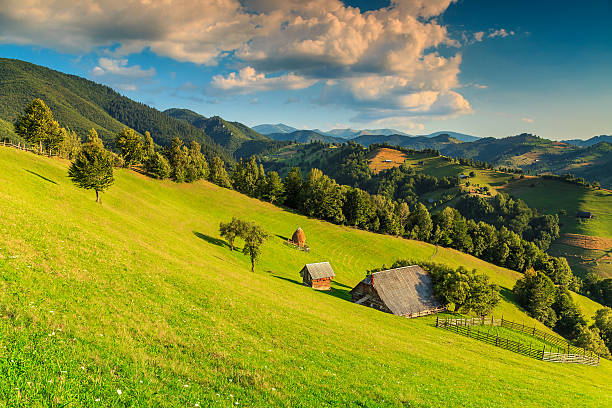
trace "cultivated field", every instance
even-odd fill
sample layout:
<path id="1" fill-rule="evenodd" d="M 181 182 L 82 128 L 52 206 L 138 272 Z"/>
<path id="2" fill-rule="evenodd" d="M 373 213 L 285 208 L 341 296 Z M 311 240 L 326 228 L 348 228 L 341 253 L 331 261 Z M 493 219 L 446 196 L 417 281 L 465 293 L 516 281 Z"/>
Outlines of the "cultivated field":
<path id="1" fill-rule="evenodd" d="M 354 230 L 303 217 L 205 182 L 186 184 L 152 180 L 128 170 L 116 170 L 116 183 L 103 197 L 103 206 L 94 203 L 94 192 L 76 189 L 67 178 L 67 162 L 0 147 L 0 406 L 22 407 L 53 406 L 268 407 L 272 406 L 331 407 L 503 407 L 512 406 L 577 407 L 606 407 L 612 405 L 612 363 L 604 360 L 600 368 L 539 362 L 432 326 L 436 316 L 407 320 L 348 302 L 348 291 L 365 275 L 365 270 L 403 258 L 430 259 L 436 250 L 432 245 Z M 494 314 L 543 329 L 513 304 L 510 290 L 520 275 L 455 251 L 439 248 L 433 261 L 479 269 L 501 286 L 504 299 Z M 235 216 L 261 223 L 272 235 L 253 274 L 248 259 L 239 252 L 232 252 L 219 237 L 218 224 Z M 298 272 L 304 263 L 329 260 L 337 273 L 331 293 L 316 292 L 299 284 Z M 311 252 L 294 251 L 283 243 L 299 225 L 304 229 Z M 599 305 L 575 295 L 582 308 L 591 314 Z"/>

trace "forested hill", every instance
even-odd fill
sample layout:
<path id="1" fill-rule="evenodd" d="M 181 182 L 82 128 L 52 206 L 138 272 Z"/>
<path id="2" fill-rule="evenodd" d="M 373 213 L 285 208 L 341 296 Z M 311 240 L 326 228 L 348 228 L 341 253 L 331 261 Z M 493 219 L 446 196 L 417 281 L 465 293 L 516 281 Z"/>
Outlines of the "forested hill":
<path id="1" fill-rule="evenodd" d="M 27 62 L 11 59 L 0 58 L 0 119 L 12 123 L 27 104 L 35 98 L 41 98 L 50 107 L 61 126 L 69 127 L 83 137 L 89 129 L 95 128 L 103 139 L 111 145 L 115 133 L 127 126 L 141 133 L 149 131 L 157 144 L 167 146 L 176 135 L 186 142 L 195 140 L 202 144 L 204 150 L 225 157 L 230 156 L 230 152 L 216 143 L 205 131 L 141 103 L 136 102 L 120 94 L 108 87 L 80 77 L 66 74 Z"/>
<path id="2" fill-rule="evenodd" d="M 217 115 L 209 118 L 187 109 L 172 108 L 163 112 L 174 118 L 185 122 L 201 130 L 212 137 L 213 141 L 220 145 L 233 154 L 246 145 L 254 145 L 261 146 L 272 140 L 241 123 L 226 121 Z M 258 149 L 252 149 L 251 154 L 258 152 Z M 244 155 L 243 151 L 237 155 Z M 264 142 L 262 143 L 251 143 L 253 142 Z"/>

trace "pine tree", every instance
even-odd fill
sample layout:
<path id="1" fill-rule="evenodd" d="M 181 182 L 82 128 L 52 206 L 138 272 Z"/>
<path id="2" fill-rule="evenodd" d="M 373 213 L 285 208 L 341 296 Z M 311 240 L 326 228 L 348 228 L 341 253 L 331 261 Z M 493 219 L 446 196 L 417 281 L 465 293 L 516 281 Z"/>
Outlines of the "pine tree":
<path id="1" fill-rule="evenodd" d="M 223 160 L 218 156 L 214 156 L 210 168 L 210 181 L 222 187 L 231 188 L 231 182 L 225 167 Z"/>
<path id="2" fill-rule="evenodd" d="M 100 192 L 102 192 L 109 188 L 114 182 L 113 171 L 112 158 L 108 151 L 105 150 L 102 142 L 93 128 L 90 132 L 88 140 L 82 147 L 69 169 L 68 175 L 77 186 L 81 188 L 95 190 L 96 194 L 96 201 L 101 204 Z"/>
<path id="3" fill-rule="evenodd" d="M 277 172 L 272 171 L 267 174 L 264 190 L 263 198 L 268 201 L 275 204 L 282 204 L 285 198 L 284 196 L 285 190 L 284 185 L 280 177 Z"/>
<path id="4" fill-rule="evenodd" d="M 43 144 L 51 142 L 55 144 L 59 137 L 60 130 L 58 122 L 54 119 L 51 111 L 42 99 L 35 99 L 24 109 L 24 113 L 18 117 L 14 125 L 15 133 L 23 138 L 28 142 L 34 144 L 38 144 L 39 148 L 39 153 L 43 154 Z"/>
<path id="5" fill-rule="evenodd" d="M 158 152 L 155 152 L 147 158 L 144 164 L 145 170 L 148 174 L 158 179 L 164 179 L 170 177 L 172 170 L 170 165 L 167 159 L 162 155 Z"/>
<path id="6" fill-rule="evenodd" d="M 303 181 L 302 173 L 299 168 L 295 167 L 290 170 L 284 180 L 285 191 L 286 197 L 285 204 L 290 207 L 296 209 L 298 208 L 302 199 Z"/>
<path id="7" fill-rule="evenodd" d="M 154 156 L 155 150 L 155 144 L 153 140 L 149 131 L 146 131 L 144 135 L 143 148 L 143 160 L 147 161 L 146 160 L 151 157 Z"/>

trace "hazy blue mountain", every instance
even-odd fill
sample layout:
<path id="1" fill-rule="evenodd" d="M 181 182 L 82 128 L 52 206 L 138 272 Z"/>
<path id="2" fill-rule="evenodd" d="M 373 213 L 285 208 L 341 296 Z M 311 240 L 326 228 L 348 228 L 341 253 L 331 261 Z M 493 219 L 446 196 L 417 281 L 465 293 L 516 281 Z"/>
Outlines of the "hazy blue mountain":
<path id="1" fill-rule="evenodd" d="M 291 133 L 297 131 L 298 129 L 292 127 L 281 123 L 277 124 L 263 124 L 252 127 L 252 129 L 264 135 L 274 134 L 279 133 Z"/>
<path id="2" fill-rule="evenodd" d="M 360 136 L 371 135 L 384 135 L 382 136 L 398 135 L 411 136 L 403 132 L 393 129 L 353 129 L 348 128 L 344 129 L 333 129 L 325 131 L 318 129 L 314 129 L 313 131 L 320 134 L 347 139 L 352 139 Z"/>
<path id="3" fill-rule="evenodd" d="M 562 142 L 577 146 L 583 147 L 587 147 L 595 145 L 599 143 L 604 142 L 612 143 L 612 135 L 599 135 L 601 136 L 596 136 L 586 140 L 578 139 L 567 140 L 563 140 Z"/>

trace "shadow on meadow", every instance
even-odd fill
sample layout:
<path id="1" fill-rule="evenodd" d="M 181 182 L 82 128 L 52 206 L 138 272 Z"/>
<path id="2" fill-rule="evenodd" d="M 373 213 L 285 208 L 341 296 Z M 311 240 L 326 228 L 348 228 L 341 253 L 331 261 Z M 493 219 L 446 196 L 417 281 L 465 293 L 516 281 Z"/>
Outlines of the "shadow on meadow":
<path id="1" fill-rule="evenodd" d="M 351 301 L 352 299 L 350 292 L 351 287 L 341 284 L 336 283 L 332 280 L 332 288 L 328 291 L 319 291 L 322 293 L 345 300 Z M 272 275 L 273 277 L 295 284 L 302 286 L 303 284 L 302 282 L 295 279 L 288 278 L 278 275 Z M 333 286 L 341 286 L 349 289 L 341 289 Z"/>
<path id="2" fill-rule="evenodd" d="M 56 184 L 58 183 L 54 181 L 39 174 L 30 170 L 24 169 L 25 171 L 42 179 L 50 183 L 58 185 Z"/>
<path id="3" fill-rule="evenodd" d="M 196 231 L 192 231 L 195 236 L 211 244 L 216 245 L 221 247 L 230 248 L 229 244 L 225 241 L 221 239 L 210 236 Z M 234 248 L 235 251 L 240 251 L 240 249 L 235 247 Z"/>

